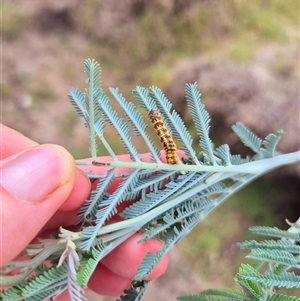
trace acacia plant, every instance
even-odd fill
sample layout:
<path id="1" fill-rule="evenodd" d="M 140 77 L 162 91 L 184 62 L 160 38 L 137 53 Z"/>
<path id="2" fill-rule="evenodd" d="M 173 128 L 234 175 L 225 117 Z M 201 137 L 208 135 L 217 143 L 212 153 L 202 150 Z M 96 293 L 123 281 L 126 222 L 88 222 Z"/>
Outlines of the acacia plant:
<path id="1" fill-rule="evenodd" d="M 252 264 L 246 263 L 241 264 L 235 280 L 242 289 L 209 289 L 202 292 L 198 295 L 182 296 L 177 299 L 181 301 L 229 301 L 233 300 L 238 301 L 300 301 L 296 296 L 288 296 L 277 290 L 281 288 L 290 289 L 300 289 L 300 217 L 294 224 L 287 221 L 290 226 L 289 230 L 281 230 L 275 227 L 269 227 L 261 226 L 251 227 L 250 230 L 253 234 L 270 237 L 270 239 L 261 241 L 253 240 L 243 242 L 238 244 L 241 249 L 251 251 L 247 257 L 252 260 Z"/>
<path id="2" fill-rule="evenodd" d="M 171 109 L 172 105 L 159 88 L 155 87 L 146 88 L 137 87 L 132 91 L 138 107 L 124 98 L 117 88 L 109 88 L 110 97 L 119 104 L 126 118 L 121 118 L 114 109 L 109 98 L 101 88 L 101 66 L 93 59 L 88 59 L 83 63 L 89 86 L 82 92 L 74 88 L 70 90 L 69 97 L 78 114 L 83 118 L 90 135 L 90 151 L 93 161 L 89 162 L 78 160 L 77 164 L 93 165 L 108 169 L 105 175 L 86 174 L 92 181 L 98 180 L 97 186 L 78 213 L 80 227 L 77 233 L 60 227 L 57 238 L 41 239 L 38 243 L 28 245 L 24 252 L 24 259 L 12 261 L 1 269 L 1 286 L 12 287 L 0 293 L 0 300 L 46 300 L 68 290 L 71 301 L 85 300 L 84 291 L 92 274 L 100 260 L 136 232 L 144 233 L 141 243 L 154 237 L 162 241 L 162 248 L 155 254 L 147 254 L 137 271 L 131 287 L 122 298 L 126 300 L 141 300 L 148 281 L 142 281 L 166 254 L 199 223 L 234 193 L 261 175 L 280 166 L 292 164 L 300 161 L 300 151 L 282 155 L 275 149 L 284 131 L 269 134 L 265 139 L 261 139 L 241 123 L 235 124 L 232 129 L 245 145 L 254 151 L 255 156 L 244 158 L 240 155 L 231 154 L 229 146 L 225 144 L 215 148 L 209 135 L 210 117 L 201 101 L 201 96 L 196 84 L 186 84 L 186 101 L 194 122 L 199 142 L 199 150 L 194 149 L 193 140 L 178 113 Z M 112 126 L 119 137 L 130 159 L 126 162 L 118 160 L 114 150 L 107 140 L 105 129 L 108 124 Z M 163 145 L 168 163 L 162 163 L 162 154 L 145 130 L 148 122 L 152 122 Z M 139 136 L 148 148 L 151 158 L 144 162 L 137 151 L 133 135 Z M 111 157 L 109 164 L 98 159 L 96 139 Z M 109 188 L 114 180 L 121 177 L 122 179 L 113 193 L 109 193 Z M 118 213 L 117 204 L 134 200 L 122 211 Z M 106 223 L 117 213 L 124 220 L 110 224 Z M 183 159 L 179 157 L 175 143 L 179 143 Z M 50 260 L 53 266 L 47 267 L 43 264 L 45 260 Z M 129 168 L 128 172 L 120 174 L 119 170 L 124 167 Z"/>

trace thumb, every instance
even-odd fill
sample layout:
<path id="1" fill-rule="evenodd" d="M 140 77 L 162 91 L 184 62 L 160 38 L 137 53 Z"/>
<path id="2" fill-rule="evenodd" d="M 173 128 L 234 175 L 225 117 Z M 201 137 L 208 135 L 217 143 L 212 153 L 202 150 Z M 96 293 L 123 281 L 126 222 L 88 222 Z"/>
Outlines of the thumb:
<path id="1" fill-rule="evenodd" d="M 0 260 L 0 267 L 17 256 L 34 238 L 66 199 L 72 190 L 74 182 L 76 166 L 73 157 L 63 148 L 56 145 L 41 145 L 7 158 L 1 162 L 0 173 L 0 191 L 1 195 L 0 204 L 0 235 L 1 233 L 0 246 L 1 253 Z"/>

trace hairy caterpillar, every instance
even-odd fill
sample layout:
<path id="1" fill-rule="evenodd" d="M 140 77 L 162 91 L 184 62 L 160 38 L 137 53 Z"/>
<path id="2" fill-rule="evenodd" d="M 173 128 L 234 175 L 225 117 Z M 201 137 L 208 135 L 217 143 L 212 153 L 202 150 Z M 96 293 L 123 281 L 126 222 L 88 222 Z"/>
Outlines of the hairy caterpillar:
<path id="1" fill-rule="evenodd" d="M 160 140 L 165 150 L 166 154 L 166 159 L 168 164 L 177 164 L 178 160 L 177 153 L 177 148 L 175 142 L 174 142 L 172 137 L 169 133 L 162 120 L 162 118 L 159 111 L 157 110 L 150 110 L 149 114 L 148 112 L 148 117 L 149 117 Z"/>

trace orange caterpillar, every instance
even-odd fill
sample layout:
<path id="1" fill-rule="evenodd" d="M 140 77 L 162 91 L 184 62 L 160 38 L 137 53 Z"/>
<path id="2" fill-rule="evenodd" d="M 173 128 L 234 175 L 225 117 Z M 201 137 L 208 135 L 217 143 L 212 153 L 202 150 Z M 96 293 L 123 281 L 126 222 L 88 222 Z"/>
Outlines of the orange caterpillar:
<path id="1" fill-rule="evenodd" d="M 177 164 L 178 160 L 177 153 L 177 148 L 175 142 L 174 142 L 172 137 L 168 132 L 168 131 L 163 122 L 159 111 L 157 110 L 152 110 L 147 114 L 150 119 L 163 146 L 165 150 L 166 154 L 166 159 L 168 164 Z"/>

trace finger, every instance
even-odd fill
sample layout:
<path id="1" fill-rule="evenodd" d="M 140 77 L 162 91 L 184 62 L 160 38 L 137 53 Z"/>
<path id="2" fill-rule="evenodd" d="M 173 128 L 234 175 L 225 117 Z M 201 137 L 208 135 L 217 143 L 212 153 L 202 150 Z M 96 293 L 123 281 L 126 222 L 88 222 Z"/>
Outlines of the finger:
<path id="1" fill-rule="evenodd" d="M 73 189 L 68 197 L 59 209 L 61 211 L 70 211 L 78 209 L 90 195 L 91 187 L 91 183 L 89 179 L 87 177 L 80 169 L 76 169 L 75 180 L 74 186 Z"/>
<path id="2" fill-rule="evenodd" d="M 134 278 L 138 268 L 143 260 L 147 253 L 156 253 L 162 248 L 161 243 L 157 240 L 153 239 L 142 243 L 137 242 L 142 239 L 142 233 L 136 233 L 119 246 L 112 252 L 105 256 L 101 262 L 105 266 L 109 269 L 116 274 L 130 279 Z M 149 280 L 159 277 L 165 272 L 168 264 L 168 258 L 166 255 L 160 262 L 147 278 Z M 126 256 L 124 259 L 124 254 Z"/>
<path id="3" fill-rule="evenodd" d="M 64 227 L 68 226 L 73 225 L 79 220 L 78 213 L 79 209 L 89 197 L 91 189 L 91 182 L 81 170 L 77 169 L 76 168 L 75 181 L 72 191 L 65 201 L 60 207 L 56 213 L 51 218 L 43 229 L 43 231 L 49 229 L 56 229 L 61 226 Z"/>
<path id="4" fill-rule="evenodd" d="M 88 287 L 92 290 L 98 294 L 105 296 L 119 296 L 123 293 L 124 289 L 128 288 L 130 287 L 131 279 L 116 274 L 109 269 L 105 266 L 100 263 L 97 267 L 93 274 L 88 283 Z"/>
<path id="5" fill-rule="evenodd" d="M 76 166 L 73 158 L 66 150 L 61 147 L 54 145 L 45 145 L 35 147 L 22 153 L 18 156 L 13 156 L 7 159 L 1 169 L 1 177 L 0 181 L 2 197 L 1 202 L 1 219 L 0 228 L 1 238 L 0 242 L 1 246 L 0 266 L 2 266 L 15 257 L 19 252 L 25 248 L 62 204 L 71 192 L 74 183 Z"/>
<path id="6" fill-rule="evenodd" d="M 155 253 L 159 251 L 161 247 L 161 243 L 158 241 L 153 239 L 143 243 L 136 243 L 142 238 L 142 234 L 137 233 L 106 256 L 97 267 L 92 276 L 88 284 L 89 288 L 99 294 L 107 296 L 118 296 L 123 293 L 123 290 L 129 288 L 131 282 L 135 275 L 140 264 L 148 252 Z M 161 261 L 154 269 L 147 278 L 149 280 L 159 277 L 166 271 L 168 263 L 168 256 L 165 256 Z"/>
<path id="7" fill-rule="evenodd" d="M 20 133 L 0 123 L 1 143 L 1 147 L 0 158 L 1 160 L 29 149 L 39 145 L 38 143 L 26 137 Z M 67 211 L 71 211 L 79 208 L 88 196 L 90 192 L 90 182 L 83 172 L 79 168 L 76 173 L 74 188 L 70 195 L 60 208 L 60 210 Z M 2 161 L 0 165 L 3 163 Z"/>
<path id="8" fill-rule="evenodd" d="M 38 145 L 38 143 L 26 137 L 20 133 L 0 123 L 1 148 L 0 156 L 0 160 L 23 151 L 30 148 L 34 147 Z"/>
<path id="9" fill-rule="evenodd" d="M 43 237 L 47 237 L 48 238 L 52 235 L 58 231 L 59 227 L 66 227 L 75 225 L 78 221 L 79 220 L 78 213 L 78 209 L 74 209 L 76 210 L 68 211 L 62 211 L 58 210 L 49 220 L 42 230 Z M 48 236 L 45 236 L 45 233 L 48 233 Z M 76 229 L 76 228 L 77 227 L 73 228 Z"/>

